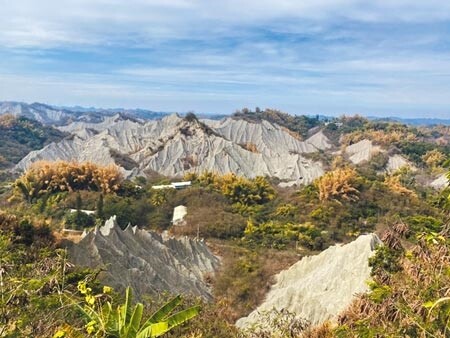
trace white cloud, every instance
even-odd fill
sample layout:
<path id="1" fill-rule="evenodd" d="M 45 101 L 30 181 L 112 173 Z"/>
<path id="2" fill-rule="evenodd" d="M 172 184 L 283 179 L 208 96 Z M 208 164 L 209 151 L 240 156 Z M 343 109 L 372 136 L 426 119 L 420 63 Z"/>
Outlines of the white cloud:
<path id="1" fill-rule="evenodd" d="M 431 107 L 437 112 L 450 103 L 450 59 L 447 48 L 449 39 L 446 31 L 441 31 L 439 26 L 450 21 L 450 1 L 375 0 L 210 0 L 59 0 L 4 0 L 1 6 L 3 16 L 0 25 L 0 53 L 5 52 L 9 56 L 0 59 L 0 99 L 43 101 L 58 104 L 73 104 L 142 107 L 164 110 L 187 110 L 228 112 L 245 105 L 270 106 L 305 112 L 345 111 L 345 107 L 355 110 L 370 107 L 384 109 L 423 109 Z"/>
<path id="2" fill-rule="evenodd" d="M 291 30 L 306 30 L 305 26 L 312 26 L 316 29 L 331 22 L 337 22 L 344 20 L 378 22 L 433 22 L 450 19 L 450 2 L 433 0 L 419 1 L 394 0 L 390 1 L 340 0 L 245 0 L 217 0 L 213 1 L 193 0 L 148 1 L 140 0 L 121 1 L 117 0 L 39 0 L 16 0 L 2 2 L 2 19 L 0 23 L 0 43 L 7 46 L 32 46 L 48 48 L 67 45 L 105 45 L 123 42 L 130 44 L 148 43 L 159 39 L 191 37 L 196 34 L 201 38 L 236 34 L 239 27 L 265 26 Z M 285 20 L 287 27 L 282 28 Z"/>

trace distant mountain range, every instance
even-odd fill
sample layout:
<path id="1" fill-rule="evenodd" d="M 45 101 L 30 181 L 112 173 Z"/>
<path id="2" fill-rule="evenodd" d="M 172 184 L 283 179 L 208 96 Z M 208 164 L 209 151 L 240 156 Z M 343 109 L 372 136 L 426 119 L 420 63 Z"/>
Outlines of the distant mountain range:
<path id="1" fill-rule="evenodd" d="M 95 108 L 86 108 L 77 106 L 73 107 L 60 107 L 39 103 L 35 103 L 29 104 L 21 102 L 4 101 L 0 103 L 0 114 L 11 114 L 24 117 L 35 120 L 45 125 L 65 125 L 73 122 L 80 121 L 92 123 L 102 122 L 106 116 L 112 116 L 117 114 L 121 114 L 130 117 L 142 120 L 149 120 L 158 119 L 168 115 L 168 113 L 151 111 L 142 109 L 133 109 L 115 108 L 111 109 Z"/>
<path id="2" fill-rule="evenodd" d="M 109 108 L 84 107 L 80 106 L 56 106 L 40 103 L 28 103 L 9 101 L 0 101 L 0 115 L 8 113 L 15 115 L 20 115 L 28 118 L 33 119 L 46 125 L 65 125 L 77 121 L 82 121 L 92 123 L 97 123 L 103 121 L 105 116 L 111 116 L 119 114 L 142 120 L 150 120 L 159 119 L 174 112 L 157 112 L 145 109 Z M 450 125 L 450 119 L 422 118 L 379 117 L 372 117 L 370 115 L 367 119 L 381 121 L 394 121 L 410 125 L 436 125 L 441 124 L 446 125 Z M 200 118 L 206 118 L 216 120 L 222 119 L 230 115 L 222 114 L 209 113 L 207 114 L 196 114 Z M 334 117 L 323 115 L 315 115 L 321 120 L 332 120 Z M 182 116 L 186 114 L 181 113 Z"/>
<path id="3" fill-rule="evenodd" d="M 398 122 L 403 123 L 408 125 L 419 126 L 445 125 L 450 125 L 450 119 L 425 118 L 411 118 L 389 117 L 382 117 L 384 118 L 376 117 L 368 117 L 368 119 L 375 121 L 383 121 Z"/>

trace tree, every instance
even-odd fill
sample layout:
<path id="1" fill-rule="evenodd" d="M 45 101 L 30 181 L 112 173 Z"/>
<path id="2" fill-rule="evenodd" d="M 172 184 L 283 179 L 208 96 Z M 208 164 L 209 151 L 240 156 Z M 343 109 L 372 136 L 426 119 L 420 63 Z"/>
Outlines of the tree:
<path id="1" fill-rule="evenodd" d="M 33 164 L 15 183 L 16 191 L 22 194 L 25 200 L 31 203 L 35 202 L 38 197 L 47 193 L 55 193 L 65 191 L 75 191 L 86 190 L 99 191 L 106 193 L 117 192 L 122 184 L 123 177 L 117 166 L 99 166 L 89 162 L 80 163 L 61 161 L 54 162 L 40 161 Z"/>
<path id="2" fill-rule="evenodd" d="M 104 205 L 104 201 L 103 194 L 100 194 L 99 199 L 97 203 L 96 210 L 96 214 L 97 218 L 102 219 L 104 219 L 104 210 L 103 212 Z"/>
<path id="3" fill-rule="evenodd" d="M 77 226 L 80 227 L 82 219 L 82 214 L 81 216 L 82 210 L 81 212 L 82 206 L 82 201 L 80 193 L 78 191 L 76 198 L 76 216 L 75 221 Z"/>
<path id="4" fill-rule="evenodd" d="M 196 115 L 192 112 L 188 112 L 185 117 L 185 120 L 189 122 L 194 122 L 198 121 L 198 119 Z"/>
<path id="5" fill-rule="evenodd" d="M 433 168 L 437 167 L 445 161 L 446 157 L 443 153 L 436 149 L 432 149 L 426 153 L 422 156 L 422 160 L 426 163 L 428 167 Z"/>
<path id="6" fill-rule="evenodd" d="M 384 183 L 389 189 L 390 190 L 396 194 L 407 196 L 414 198 L 418 196 L 417 195 L 413 190 L 406 188 L 401 180 L 402 176 L 404 173 L 401 171 L 397 171 L 397 172 L 391 175 L 386 176 Z"/>
<path id="7" fill-rule="evenodd" d="M 356 180 L 357 176 L 356 171 L 351 168 L 339 168 L 327 173 L 315 181 L 315 185 L 319 191 L 319 197 L 321 201 L 330 200 L 334 200 L 338 201 L 341 199 L 353 201 L 360 199 L 358 198 L 359 191 L 353 186 Z"/>

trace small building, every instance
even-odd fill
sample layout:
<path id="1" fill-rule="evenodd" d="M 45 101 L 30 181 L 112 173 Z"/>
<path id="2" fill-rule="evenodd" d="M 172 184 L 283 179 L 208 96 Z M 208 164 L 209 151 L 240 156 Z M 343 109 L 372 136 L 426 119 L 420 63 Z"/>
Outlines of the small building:
<path id="1" fill-rule="evenodd" d="M 170 184 L 166 185 L 156 185 L 152 186 L 152 189 L 158 190 L 163 189 L 182 189 L 188 187 L 190 187 L 192 183 L 190 182 L 192 181 L 182 181 L 180 182 L 174 182 Z"/>
<path id="2" fill-rule="evenodd" d="M 150 188 L 157 190 L 166 189 L 174 189 L 174 185 L 173 187 L 170 183 L 170 185 L 155 185 Z"/>
<path id="3" fill-rule="evenodd" d="M 82 212 L 88 215 L 95 215 L 96 211 L 94 210 L 86 210 L 80 209 L 80 212 Z M 77 212 L 77 209 L 69 209 L 70 213 L 74 213 Z"/>
<path id="4" fill-rule="evenodd" d="M 188 187 L 192 186 L 191 185 L 191 181 L 183 181 L 179 182 L 174 182 L 170 184 L 176 189 L 182 189 Z"/>
<path id="5" fill-rule="evenodd" d="M 181 205 L 180 205 L 176 207 L 175 206 L 173 213 L 172 224 L 176 226 L 180 226 L 185 225 L 185 221 L 184 218 L 187 214 L 187 209 L 185 206 Z"/>

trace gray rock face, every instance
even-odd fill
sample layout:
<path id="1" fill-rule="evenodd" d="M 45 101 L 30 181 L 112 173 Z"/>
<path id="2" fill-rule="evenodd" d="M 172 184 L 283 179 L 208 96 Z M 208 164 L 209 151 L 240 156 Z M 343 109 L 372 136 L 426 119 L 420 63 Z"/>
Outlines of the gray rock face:
<path id="1" fill-rule="evenodd" d="M 104 283 L 119 289 L 131 286 L 138 299 L 147 294 L 154 294 L 165 291 L 188 294 L 202 297 L 208 300 L 212 298 L 209 288 L 204 279 L 204 274 L 213 274 L 219 265 L 219 259 L 213 255 L 204 242 L 187 238 L 177 239 L 172 238 L 164 239 L 159 234 L 129 226 L 122 231 L 112 217 L 104 226 L 86 234 L 78 244 L 71 244 L 68 249 L 69 258 L 74 264 L 94 268 L 105 267 L 106 271 L 101 277 Z"/>
<path id="2" fill-rule="evenodd" d="M 305 257 L 288 269 L 281 272 L 276 276 L 276 283 L 268 293 L 264 302 L 247 317 L 239 319 L 236 324 L 238 327 L 245 328 L 260 320 L 260 314 L 275 309 L 280 310 L 284 309 L 294 313 L 299 317 L 309 320 L 312 324 L 318 324 L 330 319 L 334 318 L 350 304 L 355 294 L 367 291 L 366 281 L 370 278 L 370 268 L 368 264 L 368 259 L 373 253 L 375 247 L 380 241 L 375 234 L 361 236 L 351 243 L 344 245 L 335 245 L 315 256 Z"/>
<path id="3" fill-rule="evenodd" d="M 349 157 L 349 160 L 355 164 L 359 164 L 363 162 L 368 161 L 375 155 L 381 151 L 381 148 L 378 146 L 374 146 L 370 140 L 365 139 L 358 142 L 347 147 L 345 151 Z"/>
<path id="4" fill-rule="evenodd" d="M 449 179 L 447 178 L 447 174 L 443 173 L 445 174 L 442 174 L 432 181 L 430 184 L 431 187 L 437 190 L 442 190 L 449 186 Z"/>
<path id="5" fill-rule="evenodd" d="M 402 156 L 398 154 L 395 155 L 391 156 L 390 156 L 387 164 L 386 169 L 388 173 L 392 173 L 398 170 L 403 167 L 407 167 L 414 171 L 418 169 L 411 163 Z"/>
<path id="6" fill-rule="evenodd" d="M 132 173 L 141 173 L 149 169 L 167 176 L 179 177 L 188 172 L 200 173 L 206 170 L 217 172 L 221 174 L 231 172 L 248 177 L 263 175 L 277 177 L 287 182 L 308 184 L 324 173 L 322 164 L 305 158 L 302 154 L 328 149 L 332 146 L 321 131 L 304 141 L 300 141 L 284 128 L 265 121 L 256 124 L 229 118 L 219 121 L 205 121 L 208 125 L 194 121 L 189 122 L 175 114 L 159 120 L 149 121 L 145 123 L 135 120 L 123 119 L 119 116 L 113 116 L 100 123 L 75 122 L 59 129 L 76 135 L 69 139 L 48 145 L 40 151 L 32 152 L 16 165 L 16 169 L 23 170 L 37 160 L 61 160 L 91 161 L 103 165 L 117 163 L 111 154 L 112 151 L 127 156 L 138 164 Z"/>
<path id="7" fill-rule="evenodd" d="M 61 109 L 54 108 L 50 106 L 38 103 L 28 104 L 17 102 L 0 102 L 0 115 L 6 113 L 23 116 L 28 118 L 33 119 L 43 124 L 58 124 L 63 121 L 67 121 L 70 119 L 70 115 L 68 113 Z"/>

